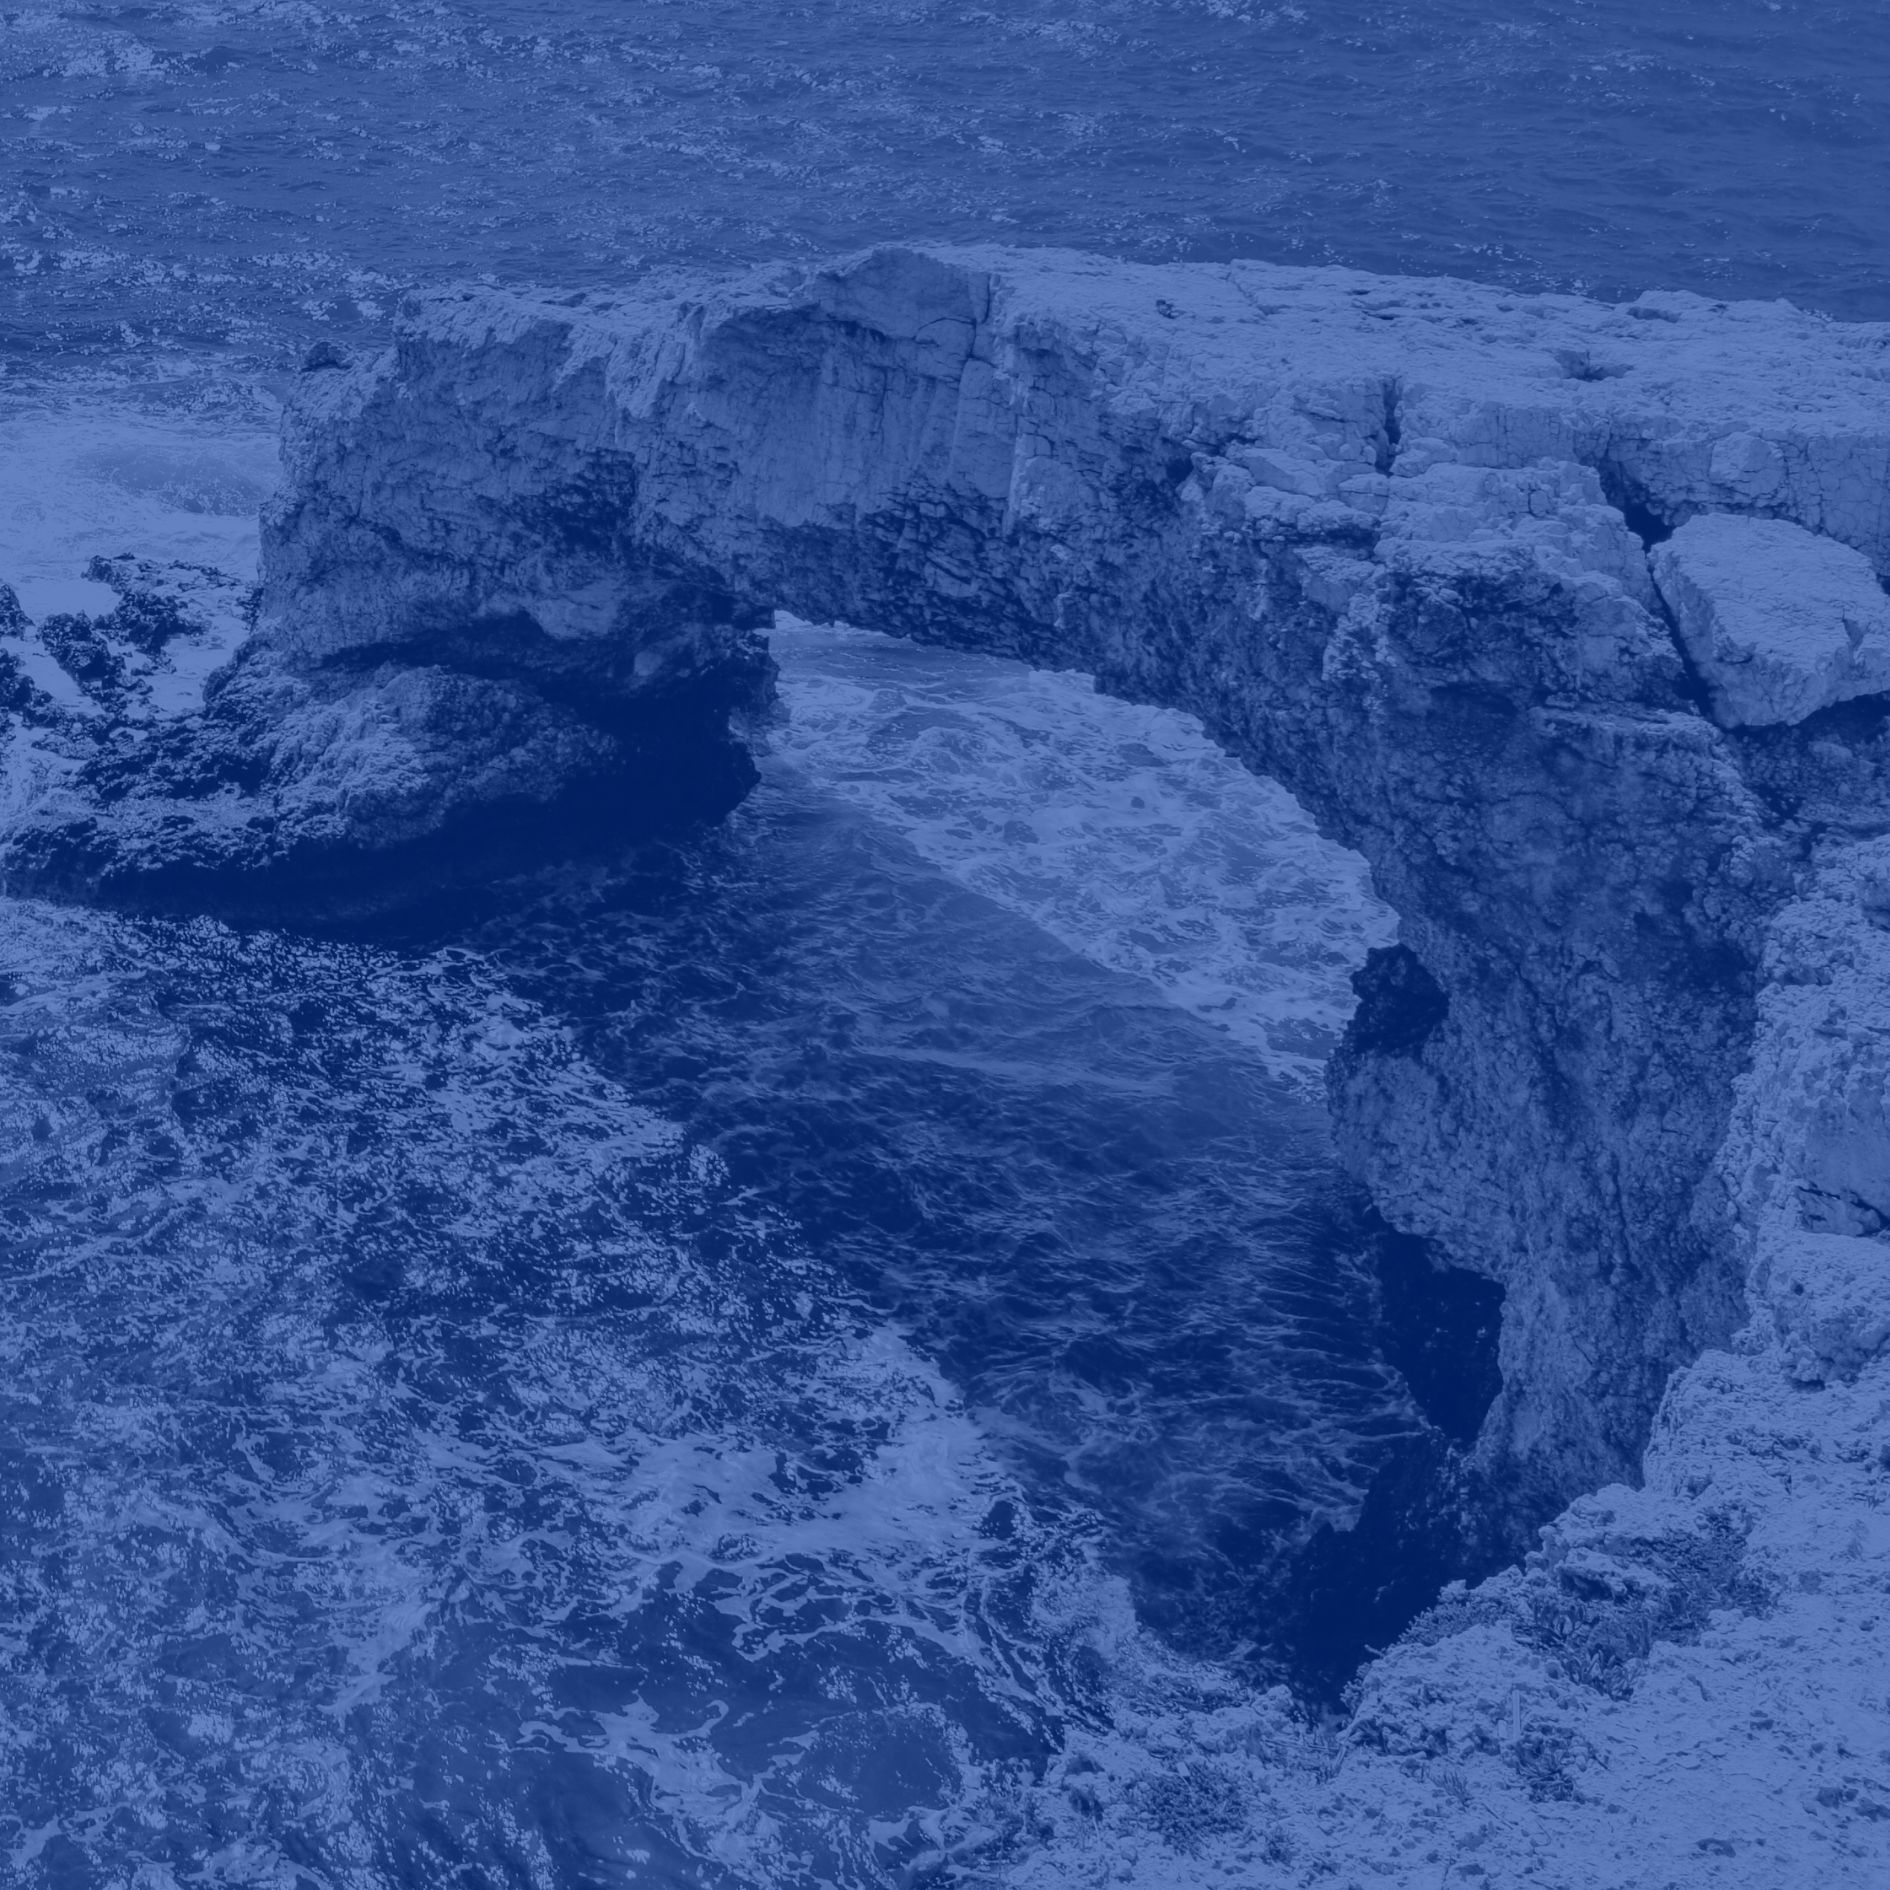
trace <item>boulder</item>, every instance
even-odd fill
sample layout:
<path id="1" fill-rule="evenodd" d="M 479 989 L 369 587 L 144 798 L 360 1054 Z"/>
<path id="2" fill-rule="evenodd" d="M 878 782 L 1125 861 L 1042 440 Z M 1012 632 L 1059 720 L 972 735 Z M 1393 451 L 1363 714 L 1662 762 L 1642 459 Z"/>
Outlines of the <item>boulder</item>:
<path id="1" fill-rule="evenodd" d="M 1890 604 L 1868 559 L 1859 551 L 1785 520 L 1709 513 L 1689 520 L 1651 554 L 1653 575 L 1689 656 L 1706 687 L 1715 718 L 1726 728 L 1795 723 L 1840 701 L 1890 690 Z"/>

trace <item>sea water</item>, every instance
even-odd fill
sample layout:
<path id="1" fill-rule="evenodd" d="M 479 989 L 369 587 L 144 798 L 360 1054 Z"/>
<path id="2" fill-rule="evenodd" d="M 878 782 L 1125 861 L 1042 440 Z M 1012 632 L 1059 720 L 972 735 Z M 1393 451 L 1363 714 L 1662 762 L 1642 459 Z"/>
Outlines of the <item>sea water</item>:
<path id="1" fill-rule="evenodd" d="M 7 903 L 0 907 L 3 1213 L 0 1843 L 26 1881 L 402 1883 L 876 1884 L 952 1847 L 955 1815 L 1009 1772 L 1036 1773 L 1075 1723 L 1109 1724 L 1126 1671 L 1165 1660 L 1196 1692 L 1293 1676 L 1281 1591 L 1314 1528 L 1349 1521 L 1373 1472 L 1423 1425 L 1378 1351 L 1358 1209 L 1332 1171 L 1318 1063 L 1348 1007 L 1347 969 L 1389 929 L 1357 860 L 1322 841 L 1287 795 L 1218 754 L 1184 717 L 1100 699 L 1083 680 L 784 619 L 774 633 L 784 704 L 754 796 L 718 831 L 520 882 L 480 918 L 408 914 L 382 938 L 323 939 Z M 0 437 L 14 487 L 1 549 L 29 601 L 72 604 L 91 548 L 249 564 L 270 436 L 253 420 L 86 400 L 15 412 Z"/>
<path id="2" fill-rule="evenodd" d="M 1426 1431 L 1378 1335 L 1365 1220 L 1332 1161 L 1317 1072 L 1350 1003 L 1346 972 L 1390 932 L 1360 865 L 1178 717 L 1098 699 L 1083 680 L 783 619 L 782 704 L 754 795 L 720 830 L 509 885 L 495 907 L 337 939 L 0 903 L 0 1881 L 67 1886 L 855 1886 L 995 1880 L 1037 1843 L 1026 1819 L 993 1848 L 991 1805 L 1083 1737 L 1309 1677 L 1296 1558 Z M 283 366 L 316 333 L 371 346 L 401 285 L 459 274 L 568 285 L 905 235 L 1072 242 L 1139 257 L 1243 255 L 1454 271 L 1521 285 L 1782 294 L 1844 314 L 1885 313 L 1881 211 L 1838 174 L 1880 160 L 1889 120 L 1860 86 L 1883 16 L 1845 5 L 1285 7 L 1228 4 L 348 5 L 260 2 L 0 11 L 0 572 L 36 616 L 96 604 L 86 561 L 126 551 L 251 576 Z"/>
<path id="3" fill-rule="evenodd" d="M 0 257 L 27 295 L 0 322 L 0 342 L 32 352 L 155 340 L 271 347 L 282 329 L 372 332 L 393 294 L 412 279 L 464 275 L 589 287 L 659 263 L 769 259 L 914 236 L 1065 244 L 1156 260 L 1254 255 L 1628 296 L 1650 287 L 1788 298 L 1848 316 L 1890 314 L 1883 262 L 1890 208 L 1866 183 L 1890 164 L 1890 15 L 1872 0 L 1010 0 L 212 0 L 8 2 L 0 26 Z"/>

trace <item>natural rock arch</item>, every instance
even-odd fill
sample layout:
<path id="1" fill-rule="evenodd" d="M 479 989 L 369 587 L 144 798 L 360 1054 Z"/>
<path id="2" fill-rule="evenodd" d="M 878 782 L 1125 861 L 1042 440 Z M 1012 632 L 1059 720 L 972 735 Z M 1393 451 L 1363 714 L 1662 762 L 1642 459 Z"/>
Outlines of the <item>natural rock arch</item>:
<path id="1" fill-rule="evenodd" d="M 243 750 L 252 812 L 211 831 L 175 767 L 103 774 L 111 818 L 56 809 L 12 846 L 15 879 L 118 897 L 328 873 L 327 885 L 574 797 L 621 827 L 722 810 L 750 778 L 727 719 L 766 694 L 756 626 L 773 607 L 1091 672 L 1107 691 L 1192 711 L 1231 753 L 1287 784 L 1332 836 L 1365 854 L 1402 937 L 1361 972 L 1361 1011 L 1331 1069 L 1339 1144 L 1390 1220 L 1505 1284 L 1504 1384 L 1477 1451 L 1521 1518 L 1634 1468 L 1669 1370 L 1738 1325 L 1752 1232 L 1712 1167 L 1752 1039 L 1764 930 L 1833 807 L 1881 794 L 1884 745 L 1871 695 L 1890 684 L 1890 632 L 1870 616 L 1870 570 L 1890 557 L 1890 410 L 1884 334 L 1766 307 L 1652 295 L 1629 307 L 1254 265 L 1152 269 L 1050 253 L 884 250 L 834 266 L 567 305 L 470 290 L 417 302 L 385 358 L 306 373 L 287 431 L 288 486 L 266 522 L 262 633 L 200 719 L 157 756 Z M 1835 631 L 1740 612 L 1749 514 L 1857 608 Z M 1677 617 L 1650 573 L 1647 544 L 1673 536 L 1661 564 Z"/>

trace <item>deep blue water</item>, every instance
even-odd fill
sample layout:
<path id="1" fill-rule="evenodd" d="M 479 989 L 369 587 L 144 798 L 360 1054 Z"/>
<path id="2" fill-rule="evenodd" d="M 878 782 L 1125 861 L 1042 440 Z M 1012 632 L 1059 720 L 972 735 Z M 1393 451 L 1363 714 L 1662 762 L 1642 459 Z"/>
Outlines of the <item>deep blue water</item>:
<path id="1" fill-rule="evenodd" d="M 1148 1740 L 1198 1707 L 1227 1712 L 1306 1658 L 1295 1558 L 1319 1524 L 1349 1522 L 1371 1475 L 1424 1433 L 1380 1342 L 1358 1210 L 1334 1172 L 1316 1082 L 1356 961 L 1386 930 L 1356 867 L 1175 719 L 1095 701 L 1081 683 L 837 631 L 781 634 L 787 709 L 761 789 L 720 833 L 509 888 L 497 911 L 343 942 L 0 905 L 0 1882 L 69 1886 L 804 1886 L 995 1882 L 1054 1841 L 1009 1805 L 1077 1735 Z M 0 5 L 0 565 L 37 614 L 69 605 L 88 556 L 128 550 L 248 571 L 280 367 L 316 331 L 372 340 L 403 283 L 460 274 L 583 287 L 657 265 L 723 263 L 912 235 L 1071 243 L 1131 256 L 1325 260 L 1629 295 L 1656 283 L 1890 315 L 1883 265 L 1890 15 L 1844 4 L 1115 4 L 395 4 Z"/>
<path id="2" fill-rule="evenodd" d="M 283 1859 L 331 1883 L 602 1882 L 829 1884 L 886 1882 L 914 1816 L 943 1820 L 995 1771 L 1040 1766 L 1072 1721 L 1109 1722 L 1112 1647 L 1132 1612 L 1169 1647 L 1260 1682 L 1291 1657 L 1269 1634 L 1282 1571 L 1316 1518 L 1347 1515 L 1372 1467 L 1417 1421 L 1392 1374 L 1368 1353 L 1369 1293 L 1300 1074 L 942 871 L 895 829 L 783 763 L 728 829 L 690 845 L 524 887 L 505 915 L 427 942 L 342 944 L 12 907 L 6 916 L 5 1501 L 0 1840 L 56 1883 L 113 1883 L 126 1856 L 178 1872 L 233 1844 L 260 1880 Z M 1000 666 L 842 647 L 841 687 L 874 663 L 966 691 L 970 736 Z M 1092 745 L 1162 774 L 1120 726 Z"/>
<path id="3" fill-rule="evenodd" d="M 371 329 L 398 284 L 461 274 L 587 287 L 662 262 L 733 262 L 919 235 L 1065 244 L 1146 258 L 1260 256 L 1632 295 L 1650 286 L 1787 298 L 1845 316 L 1890 315 L 1884 175 L 1890 166 L 1890 13 L 1867 0 L 1316 0 L 1285 7 L 1235 0 L 811 0 L 758 6 L 744 0 L 158 0 L 157 5 L 9 5 L 0 12 L 0 270 L 1 337 L 14 349 L 227 340 L 271 352 L 285 329 Z"/>
<path id="4" fill-rule="evenodd" d="M 788 709 L 762 788 L 721 832 L 514 886 L 481 919 L 409 917 L 378 941 L 297 938 L 10 905 L 0 911 L 4 1293 L 0 1844 L 31 1883 L 183 1882 L 209 1859 L 245 1883 L 872 1885 L 967 1848 L 991 1794 L 1037 1777 L 1076 1727 L 1105 1732 L 1152 1668 L 1181 1701 L 1231 1699 L 1294 1668 L 1282 1596 L 1313 1527 L 1350 1518 L 1373 1470 L 1421 1430 L 1401 1383 L 1373 1351 L 1371 1289 L 1310 1082 L 1351 961 L 1384 926 L 1350 864 L 1174 717 L 1099 701 L 1071 680 L 841 632 L 783 633 Z"/>

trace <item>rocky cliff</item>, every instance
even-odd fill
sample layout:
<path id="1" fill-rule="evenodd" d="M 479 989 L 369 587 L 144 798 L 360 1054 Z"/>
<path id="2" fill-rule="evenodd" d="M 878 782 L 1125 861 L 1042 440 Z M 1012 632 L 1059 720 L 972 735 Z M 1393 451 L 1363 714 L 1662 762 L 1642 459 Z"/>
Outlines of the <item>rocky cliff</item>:
<path id="1" fill-rule="evenodd" d="M 1672 294 L 1617 307 L 1431 282 L 1241 265 L 1141 269 L 1053 253 L 902 250 L 609 302 L 549 303 L 474 291 L 418 301 L 384 358 L 310 365 L 287 436 L 287 488 L 267 521 L 260 631 L 189 722 L 93 763 L 18 830 L 7 852 L 11 882 L 139 901 L 205 897 L 402 875 L 575 813 L 619 831 L 721 810 L 748 778 L 729 720 L 761 705 L 768 672 L 752 627 L 775 608 L 1087 670 L 1106 691 L 1190 710 L 1232 754 L 1287 783 L 1332 835 L 1363 853 L 1402 927 L 1359 973 L 1360 1008 L 1330 1073 L 1340 1144 L 1391 1222 L 1503 1285 L 1502 1384 L 1475 1451 L 1484 1490 L 1518 1524 L 1604 1482 L 1633 1479 L 1671 1373 L 1744 1330 L 1740 1368 L 1810 1385 L 1874 1371 L 1883 1342 L 1890 1149 L 1876 949 L 1890 907 L 1870 845 L 1889 821 L 1890 330 Z"/>
<path id="2" fill-rule="evenodd" d="M 316 818 L 341 853 L 407 846 L 503 797 L 606 801 L 620 823 L 659 803 L 718 807 L 740 775 L 719 717 L 753 697 L 761 665 L 743 627 L 773 607 L 1090 670 L 1105 690 L 1189 709 L 1238 757 L 1286 782 L 1333 835 L 1362 852 L 1402 922 L 1401 943 L 1360 971 L 1361 1008 L 1331 1075 L 1341 1142 L 1390 1220 L 1504 1284 L 1503 1387 L 1480 1450 L 1524 1512 L 1632 1470 L 1669 1370 L 1739 1325 L 1744 1271 L 1729 1194 L 1709 1173 L 1756 1023 L 1763 936 L 1818 822 L 1781 804 L 1782 781 L 1835 741 L 1862 754 L 1875 737 L 1843 720 L 1890 676 L 1879 567 L 1890 560 L 1890 335 L 1763 307 L 1654 296 L 1626 308 L 1261 266 L 1137 270 L 1067 256 L 885 251 L 840 266 L 607 305 L 557 306 L 474 292 L 421 302 L 385 359 L 309 371 L 288 437 L 288 486 L 266 528 L 262 643 L 223 686 L 225 699 L 313 691 L 321 716 L 274 777 L 288 857 Z M 444 729 L 432 771 L 385 738 L 400 715 Z M 630 789 L 591 751 L 607 739 L 657 753 Z"/>

